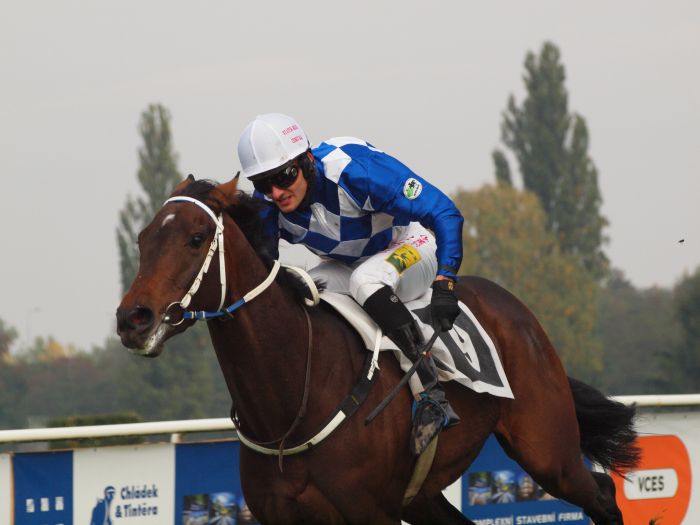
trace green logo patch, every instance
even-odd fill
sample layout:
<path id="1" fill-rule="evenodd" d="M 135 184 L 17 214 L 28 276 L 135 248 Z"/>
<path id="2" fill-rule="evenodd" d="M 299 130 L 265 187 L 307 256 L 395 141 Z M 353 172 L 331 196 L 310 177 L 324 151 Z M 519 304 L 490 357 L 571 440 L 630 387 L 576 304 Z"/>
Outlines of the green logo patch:
<path id="1" fill-rule="evenodd" d="M 416 199 L 420 195 L 422 191 L 422 186 L 421 182 L 414 178 L 409 178 L 405 183 L 403 189 L 403 193 L 406 198 L 410 200 Z"/>

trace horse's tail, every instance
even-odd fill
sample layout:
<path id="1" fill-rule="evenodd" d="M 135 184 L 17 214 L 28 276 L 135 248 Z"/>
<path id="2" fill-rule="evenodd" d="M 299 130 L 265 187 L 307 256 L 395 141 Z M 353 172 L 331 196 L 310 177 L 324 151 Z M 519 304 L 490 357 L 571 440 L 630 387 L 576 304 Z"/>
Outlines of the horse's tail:
<path id="1" fill-rule="evenodd" d="M 575 403 L 576 413 L 580 431 L 581 449 L 584 455 L 607 470 L 611 470 L 621 474 L 637 466 L 641 457 L 641 450 L 636 443 L 637 435 L 633 425 L 635 414 L 635 408 L 609 399 L 594 388 L 578 380 L 569 377 L 569 382 Z"/>

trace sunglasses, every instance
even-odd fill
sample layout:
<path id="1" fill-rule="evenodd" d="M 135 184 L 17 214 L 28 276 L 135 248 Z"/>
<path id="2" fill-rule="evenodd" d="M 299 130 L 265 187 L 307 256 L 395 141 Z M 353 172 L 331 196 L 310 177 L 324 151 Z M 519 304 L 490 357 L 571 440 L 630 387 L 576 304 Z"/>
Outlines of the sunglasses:
<path id="1" fill-rule="evenodd" d="M 299 172 L 299 168 L 295 165 L 290 165 L 283 170 L 257 180 L 252 181 L 254 189 L 264 194 L 271 194 L 273 185 L 283 189 L 290 187 L 296 180 Z"/>

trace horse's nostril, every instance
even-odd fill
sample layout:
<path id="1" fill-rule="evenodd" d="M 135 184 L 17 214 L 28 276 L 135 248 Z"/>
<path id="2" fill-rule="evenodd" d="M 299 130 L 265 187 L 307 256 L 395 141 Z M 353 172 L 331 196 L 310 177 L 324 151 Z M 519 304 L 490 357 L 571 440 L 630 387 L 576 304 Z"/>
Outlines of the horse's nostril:
<path id="1" fill-rule="evenodd" d="M 137 329 L 147 327 L 151 325 L 153 321 L 154 317 L 153 312 L 149 308 L 142 306 L 137 306 L 128 314 L 127 319 L 128 324 Z"/>

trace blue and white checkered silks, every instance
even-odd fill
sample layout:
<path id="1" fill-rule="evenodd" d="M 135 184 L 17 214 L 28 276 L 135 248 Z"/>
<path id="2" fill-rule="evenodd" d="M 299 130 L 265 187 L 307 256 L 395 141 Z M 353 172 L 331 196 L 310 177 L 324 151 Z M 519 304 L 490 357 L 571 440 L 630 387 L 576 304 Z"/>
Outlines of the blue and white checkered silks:
<path id="1" fill-rule="evenodd" d="M 460 213 L 449 198 L 396 159 L 360 139 L 347 137 L 329 139 L 312 150 L 318 172 L 315 184 L 311 185 L 310 207 L 283 214 L 269 199 L 256 191 L 256 196 L 269 204 L 262 213 L 268 231 L 276 238 L 280 237 L 294 244 L 303 244 L 316 254 L 350 264 L 363 260 L 385 249 L 390 243 L 394 227 L 406 226 L 411 222 L 418 222 L 435 233 L 437 244 L 438 274 L 455 278 L 461 262 L 462 254 L 461 230 L 463 219 Z"/>

